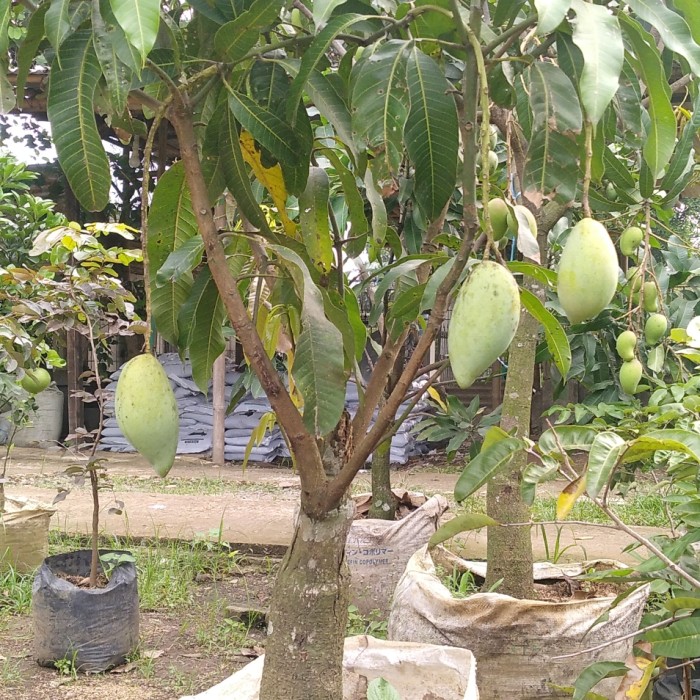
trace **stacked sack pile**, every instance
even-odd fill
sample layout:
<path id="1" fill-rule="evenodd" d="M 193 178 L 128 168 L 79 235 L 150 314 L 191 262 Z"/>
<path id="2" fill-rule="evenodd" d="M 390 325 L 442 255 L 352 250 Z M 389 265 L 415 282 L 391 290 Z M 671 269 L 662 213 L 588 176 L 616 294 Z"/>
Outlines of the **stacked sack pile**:
<path id="1" fill-rule="evenodd" d="M 170 380 L 177 401 L 180 424 L 178 454 L 206 454 L 212 451 L 213 409 L 211 389 L 205 396 L 193 381 L 191 363 L 182 361 L 176 353 L 167 353 L 158 358 Z M 243 459 L 253 431 L 259 424 L 264 415 L 272 410 L 266 396 L 255 397 L 249 392 L 225 418 L 225 460 L 239 461 Z M 410 456 L 427 451 L 427 445 L 417 442 L 409 430 L 420 419 L 411 415 L 392 439 L 391 452 L 391 462 L 404 464 Z M 270 462 L 280 457 L 289 457 L 289 452 L 279 427 L 275 425 L 250 452 L 249 460 L 255 462 Z M 118 452 L 133 452 L 133 448 L 120 431 L 114 413 L 113 397 L 106 405 L 106 421 L 100 445 L 101 449 Z M 350 414 L 354 415 L 359 403 L 357 387 L 352 381 L 348 386 L 346 394 L 346 405 Z M 227 366 L 225 385 L 225 394 L 227 403 L 240 373 Z M 111 375 L 107 391 L 116 387 L 121 368 Z M 425 404 L 417 404 L 414 413 L 423 409 Z M 402 406 L 399 415 L 405 410 L 406 406 Z"/>

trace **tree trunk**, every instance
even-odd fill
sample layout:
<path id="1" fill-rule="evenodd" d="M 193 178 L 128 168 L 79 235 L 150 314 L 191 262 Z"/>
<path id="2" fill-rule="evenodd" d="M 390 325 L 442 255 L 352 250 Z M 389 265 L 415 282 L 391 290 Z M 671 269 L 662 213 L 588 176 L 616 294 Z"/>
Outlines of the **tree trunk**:
<path id="1" fill-rule="evenodd" d="M 349 574 L 345 558 L 345 544 L 355 507 L 347 500 L 339 509 L 330 513 L 322 520 L 311 519 L 301 511 L 297 519 L 293 540 L 282 563 L 272 596 L 260 700 L 340 700 L 342 696 L 342 662 L 349 593 Z"/>
<path id="2" fill-rule="evenodd" d="M 502 410 L 501 428 L 509 432 L 515 428 L 518 437 L 529 437 L 532 396 L 539 323 L 523 308 L 517 333 L 510 347 L 508 366 Z M 497 591 L 518 598 L 532 598 L 534 593 L 532 573 L 533 567 L 533 557 L 530 526 L 506 528 L 488 528 L 487 554 L 488 568 L 486 585 L 490 586 L 500 579 L 504 579 Z M 530 510 L 521 497 L 520 484 L 522 471 L 527 463 L 527 454 L 521 451 L 516 454 L 508 471 L 490 480 L 487 486 L 487 514 L 502 523 L 530 521 Z"/>
<path id="3" fill-rule="evenodd" d="M 391 486 L 390 463 L 390 456 L 391 440 L 386 440 L 378 445 L 374 450 L 371 463 L 372 499 L 368 517 L 377 519 L 394 520 L 396 508 Z"/>

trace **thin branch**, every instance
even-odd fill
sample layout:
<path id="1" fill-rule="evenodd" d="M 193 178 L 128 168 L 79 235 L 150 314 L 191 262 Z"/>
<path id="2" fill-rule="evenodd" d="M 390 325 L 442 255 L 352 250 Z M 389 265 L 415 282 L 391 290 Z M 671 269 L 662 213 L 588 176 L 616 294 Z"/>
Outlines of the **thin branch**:
<path id="1" fill-rule="evenodd" d="M 509 40 L 512 36 L 516 36 L 537 23 L 537 15 L 532 15 L 527 17 L 521 22 L 513 26 L 501 33 L 494 39 L 482 48 L 482 54 L 486 56 L 499 46 L 501 44 Z"/>

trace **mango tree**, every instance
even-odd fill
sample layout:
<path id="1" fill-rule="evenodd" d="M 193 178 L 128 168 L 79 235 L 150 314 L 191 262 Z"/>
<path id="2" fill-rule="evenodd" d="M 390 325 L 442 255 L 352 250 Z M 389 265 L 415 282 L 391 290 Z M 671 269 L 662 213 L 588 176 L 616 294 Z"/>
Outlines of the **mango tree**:
<path id="1" fill-rule="evenodd" d="M 154 144 L 169 122 L 177 138 L 180 160 L 158 179 L 143 230 L 153 323 L 163 336 L 189 353 L 196 382 L 207 387 L 213 361 L 224 349 L 223 326 L 229 323 L 285 434 L 301 480 L 300 512 L 273 596 L 261 699 L 316 700 L 341 697 L 341 660 L 348 586 L 343 547 L 352 512 L 347 493 L 353 478 L 387 436 L 405 397 L 418 402 L 442 368 L 425 366 L 428 353 L 469 264 L 479 257 L 505 263 L 499 242 L 505 213 L 510 271 L 522 279 L 522 320 L 511 351 L 502 426 L 511 433 L 492 447 L 503 454 L 479 482 L 508 467 L 514 441 L 528 434 L 533 373 L 541 323 L 551 356 L 564 377 L 571 359 L 564 331 L 543 302 L 557 275 L 544 268 L 547 234 L 563 216 L 648 209 L 650 199 L 672 203 L 693 169 L 690 152 L 694 122 L 680 132 L 671 102 L 672 91 L 691 85 L 699 71 L 699 14 L 693 2 L 647 0 L 595 5 L 582 0 L 363 2 L 252 0 L 117 0 L 0 2 L 0 37 L 11 21 L 27 24 L 17 56 L 16 91 L 20 96 L 35 55 L 51 60 L 47 109 L 59 160 L 81 205 L 91 211 L 107 206 L 111 175 L 94 116 L 96 109 L 124 134 L 150 129 L 144 150 L 146 193 Z M 524 530 L 509 562 L 529 581 L 529 530 Z M 344 409 L 345 388 L 350 377 L 357 382 L 361 405 L 353 417 Z M 518 469 L 501 490 L 504 504 L 518 494 Z M 597 192 L 610 181 L 620 196 L 615 206 Z M 15 99 L 1 74 L 2 106 L 10 110 Z M 422 330 L 413 352 L 402 352 L 416 325 Z M 363 377 L 358 367 L 366 351 L 371 355 L 371 374 Z M 506 199 L 500 212 L 485 205 L 494 195 Z M 360 311 L 367 294 L 374 300 L 367 322 Z M 377 344 L 374 324 L 384 311 L 385 327 Z M 352 284 L 357 269 L 369 269 L 362 285 Z M 485 306 L 482 323 L 463 332 L 482 331 L 490 320 Z M 277 368 L 283 356 L 288 382 Z M 419 389 L 410 388 L 417 378 L 427 379 Z M 465 344 L 479 354 L 478 340 Z"/>

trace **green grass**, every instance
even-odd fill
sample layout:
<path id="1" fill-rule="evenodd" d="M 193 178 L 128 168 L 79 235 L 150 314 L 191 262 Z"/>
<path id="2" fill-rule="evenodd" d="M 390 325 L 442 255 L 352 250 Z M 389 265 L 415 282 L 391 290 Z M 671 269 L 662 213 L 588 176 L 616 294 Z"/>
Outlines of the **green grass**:
<path id="1" fill-rule="evenodd" d="M 20 662 L 9 659 L 3 659 L 0 663 L 0 688 L 7 688 L 16 686 L 23 682 L 20 667 Z"/>
<path id="2" fill-rule="evenodd" d="M 661 496 L 655 493 L 630 495 L 625 501 L 612 506 L 615 513 L 629 526 L 670 527 L 664 508 L 664 502 Z M 567 519 L 583 521 L 594 523 L 607 523 L 611 522 L 603 512 L 587 498 L 582 497 L 576 503 Z M 537 522 L 555 521 L 556 497 L 543 495 L 536 499 L 532 507 L 532 519 Z M 485 498 L 478 496 L 471 496 L 459 506 L 458 511 L 475 512 L 485 512 L 486 504 Z"/>
<path id="3" fill-rule="evenodd" d="M 19 615 L 28 614 L 31 609 L 31 595 L 34 573 L 18 573 L 15 569 L 11 568 L 0 573 L 0 620 L 5 615 Z"/>
<path id="4" fill-rule="evenodd" d="M 137 567 L 140 605 L 141 611 L 168 610 L 188 607 L 192 602 L 198 574 L 206 574 L 214 579 L 233 574 L 239 567 L 241 558 L 238 552 L 230 550 L 225 544 L 206 540 L 191 542 L 155 538 L 136 542 L 127 537 L 110 537 L 100 539 L 100 548 L 123 549 L 131 551 L 135 558 Z M 91 547 L 88 538 L 62 535 L 56 531 L 50 531 L 50 554 Z M 31 593 L 31 575 L 28 589 Z"/>

